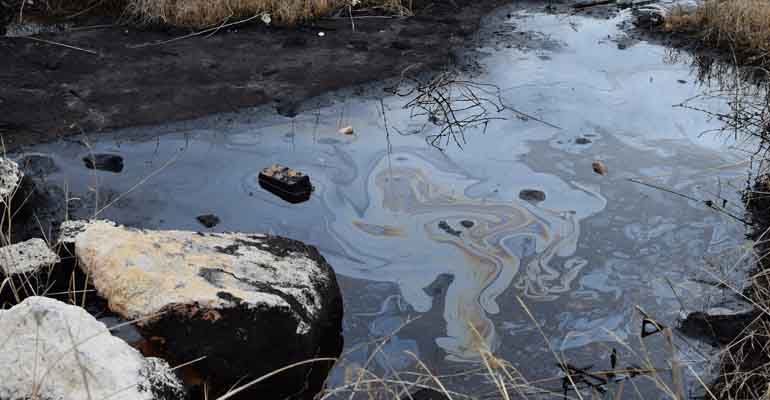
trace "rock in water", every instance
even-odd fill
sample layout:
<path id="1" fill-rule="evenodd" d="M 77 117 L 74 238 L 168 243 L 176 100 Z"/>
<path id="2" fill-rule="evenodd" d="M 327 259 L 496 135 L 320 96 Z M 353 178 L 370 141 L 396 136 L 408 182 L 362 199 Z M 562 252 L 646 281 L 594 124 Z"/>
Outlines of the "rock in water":
<path id="1" fill-rule="evenodd" d="M 200 223 L 207 228 L 212 228 L 219 224 L 220 220 L 216 215 L 212 214 L 204 214 L 206 215 L 201 215 L 195 218 L 198 220 L 199 224 Z"/>
<path id="2" fill-rule="evenodd" d="M 309 177 L 301 172 L 295 170 L 278 164 L 275 164 L 270 167 L 263 169 L 260 173 L 258 178 L 260 186 L 290 203 L 299 203 L 308 200 L 312 194 L 313 188 Z"/>
<path id="3" fill-rule="evenodd" d="M 52 157 L 44 154 L 25 154 L 19 161 L 21 168 L 25 175 L 29 175 L 37 177 L 43 177 L 59 171 L 60 170 Z"/>
<path id="4" fill-rule="evenodd" d="M 121 173 L 124 167 L 123 159 L 121 156 L 113 154 L 92 154 L 94 155 L 89 155 L 83 158 L 86 168 L 90 169 L 101 170 L 116 173 Z"/>
<path id="5" fill-rule="evenodd" d="M 293 240 L 267 235 L 230 233 L 226 234 L 138 230 L 115 225 L 106 221 L 68 222 L 63 225 L 61 242 L 73 244 L 79 264 L 91 278 L 99 294 L 107 300 L 111 310 L 127 320 L 143 319 L 137 326 L 145 337 L 161 338 L 165 352 L 173 356 L 177 363 L 205 356 L 194 368 L 215 388 L 224 390 L 293 363 L 320 357 L 337 357 L 341 349 L 342 300 L 334 272 L 315 248 Z M 309 397 L 319 391 L 331 365 L 319 363 L 295 368 L 273 377 L 242 397 L 252 399 L 258 393 L 261 398 Z"/>
<path id="6" fill-rule="evenodd" d="M 154 358 L 146 358 L 122 340 L 112 336 L 107 328 L 81 308 L 43 297 L 31 297 L 8 310 L 0 310 L 0 329 L 3 333 L 0 363 L 7 368 L 0 368 L 0 399 L 53 399 L 70 400 L 93 399 L 133 400 L 177 400 L 185 398 L 183 386 L 165 361 Z"/>
<path id="7" fill-rule="evenodd" d="M 524 189 L 519 192 L 519 198 L 526 201 L 536 203 L 545 201 L 546 197 L 545 192 L 539 190 L 531 189 Z"/>

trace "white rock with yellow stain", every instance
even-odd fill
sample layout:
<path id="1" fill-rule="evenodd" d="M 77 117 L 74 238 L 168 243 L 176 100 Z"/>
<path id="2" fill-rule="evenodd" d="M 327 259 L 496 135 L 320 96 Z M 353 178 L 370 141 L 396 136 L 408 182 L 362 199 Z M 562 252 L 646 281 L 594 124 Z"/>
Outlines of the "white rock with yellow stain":
<path id="1" fill-rule="evenodd" d="M 107 328 L 81 308 L 43 297 L 30 297 L 8 310 L 0 310 L 0 330 L 3 334 L 0 343 L 0 399 L 46 399 L 69 400 L 100 399 L 123 400 L 174 400 L 184 398 L 183 386 L 165 361 L 154 358 L 145 358 L 136 350 L 120 339 L 112 336 Z"/>
<path id="2" fill-rule="evenodd" d="M 305 333 L 313 319 L 318 316 L 321 306 L 314 288 L 328 285 L 324 275 L 318 273 L 318 262 L 298 252 L 290 254 L 281 241 L 266 235 L 229 233 L 224 234 L 183 231 L 155 231 L 126 228 L 108 221 L 74 222 L 63 223 L 62 241 L 74 243 L 76 255 L 81 266 L 90 277 L 99 293 L 108 300 L 110 309 L 128 319 L 143 319 L 166 310 L 170 306 L 195 303 L 203 308 L 216 309 L 242 304 L 252 307 L 280 307 L 294 310 L 298 323 L 297 333 Z"/>

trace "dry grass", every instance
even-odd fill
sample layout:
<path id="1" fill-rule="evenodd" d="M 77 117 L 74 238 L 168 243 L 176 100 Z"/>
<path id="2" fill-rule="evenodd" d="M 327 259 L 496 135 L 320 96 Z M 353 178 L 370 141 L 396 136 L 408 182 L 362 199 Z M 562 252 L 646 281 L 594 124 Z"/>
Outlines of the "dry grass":
<path id="1" fill-rule="evenodd" d="M 665 20 L 665 28 L 671 31 L 694 33 L 698 35 L 703 41 L 716 46 L 733 50 L 738 53 L 743 53 L 752 57 L 765 59 L 770 49 L 770 2 L 766 0 L 708 0 L 693 10 L 687 10 L 680 8 L 672 10 Z"/>
<path id="2" fill-rule="evenodd" d="M 129 0 L 127 9 L 131 15 L 138 17 L 141 21 L 149 23 L 161 23 L 179 26 L 198 28 L 207 27 L 219 24 L 235 19 L 247 18 L 267 13 L 275 23 L 288 25 L 292 25 L 301 21 L 327 15 L 335 11 L 352 7 L 352 0 Z M 357 7 L 383 8 L 391 12 L 403 12 L 406 8 L 402 5 L 400 0 L 372 0 L 360 2 Z"/>

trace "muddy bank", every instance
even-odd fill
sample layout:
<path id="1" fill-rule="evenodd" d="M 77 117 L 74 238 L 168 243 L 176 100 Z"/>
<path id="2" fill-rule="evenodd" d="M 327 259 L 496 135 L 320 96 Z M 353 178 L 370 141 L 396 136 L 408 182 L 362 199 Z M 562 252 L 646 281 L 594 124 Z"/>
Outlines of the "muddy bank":
<path id="1" fill-rule="evenodd" d="M 438 68 L 452 61 L 454 49 L 469 42 L 479 26 L 481 17 L 507 0 L 437 2 L 419 9 L 413 18 L 357 18 L 353 32 L 349 18 L 325 19 L 292 30 L 269 27 L 259 24 L 224 29 L 211 36 L 201 36 L 160 45 L 144 45 L 180 37 L 188 32 L 165 32 L 124 27 L 71 30 L 66 32 L 41 34 L 38 38 L 66 44 L 83 50 L 48 44 L 26 38 L 0 37 L 0 57 L 4 60 L 0 73 L 0 131 L 9 150 L 73 133 L 181 120 L 263 104 L 273 104 L 281 114 L 293 116 L 300 101 L 330 90 L 399 75 L 406 68 L 415 71 Z"/>

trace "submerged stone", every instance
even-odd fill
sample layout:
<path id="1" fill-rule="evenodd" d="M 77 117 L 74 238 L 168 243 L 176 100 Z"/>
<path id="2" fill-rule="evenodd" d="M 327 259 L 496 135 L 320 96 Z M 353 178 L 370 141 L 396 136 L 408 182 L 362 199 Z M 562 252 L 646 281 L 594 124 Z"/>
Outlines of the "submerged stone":
<path id="1" fill-rule="evenodd" d="M 164 352 L 173 356 L 175 363 L 206 356 L 193 367 L 216 389 L 225 390 L 238 383 L 243 383 L 290 364 L 319 357 L 337 357 L 341 349 L 342 300 L 334 272 L 315 248 L 297 241 L 269 235 L 232 233 L 210 234 L 182 231 L 152 231 L 126 228 L 106 221 L 64 223 L 60 241 L 71 245 L 81 268 L 90 276 L 98 293 L 107 300 L 110 309 L 126 320 L 142 319 L 137 326 L 145 337 L 162 338 Z M 301 392 L 313 394 L 319 390 L 332 363 L 326 362 L 302 366 L 277 375 L 243 397 L 251 399 L 257 392 L 268 398 L 280 398 Z"/>
<path id="2" fill-rule="evenodd" d="M 525 201 L 532 202 L 541 202 L 545 201 L 546 197 L 545 192 L 539 190 L 529 189 L 524 189 L 519 192 L 519 198 Z"/>
<path id="3" fill-rule="evenodd" d="M 42 154 L 27 154 L 20 159 L 19 163 L 25 175 L 30 175 L 36 177 L 42 177 L 59 171 L 59 169 L 52 157 Z"/>
<path id="4" fill-rule="evenodd" d="M 121 173 L 124 167 L 123 159 L 121 156 L 113 154 L 92 154 L 83 158 L 86 168 L 90 169 L 106 171 L 116 173 Z"/>
<path id="5" fill-rule="evenodd" d="M 0 399 L 57 399 L 68 400 L 91 399 L 137 400 L 180 400 L 186 397 L 182 384 L 165 361 L 155 358 L 147 358 L 123 341 L 111 335 L 107 327 L 81 308 L 43 297 L 30 297 L 8 310 L 0 310 L 0 329 L 3 333 L 3 350 L 0 354 L 0 363 L 6 368 L 0 368 Z"/>
<path id="6" fill-rule="evenodd" d="M 692 312 L 682 321 L 679 328 L 685 335 L 712 343 L 725 345 L 731 343 L 746 331 L 749 326 L 753 324 L 758 325 L 763 323 L 760 317 L 760 312 L 756 310 L 742 311 L 733 313 L 699 312 Z"/>
<path id="7" fill-rule="evenodd" d="M 219 224 L 220 220 L 216 215 L 211 214 L 207 214 L 205 215 L 201 215 L 195 218 L 201 223 L 201 224 L 207 228 L 212 228 Z"/>

